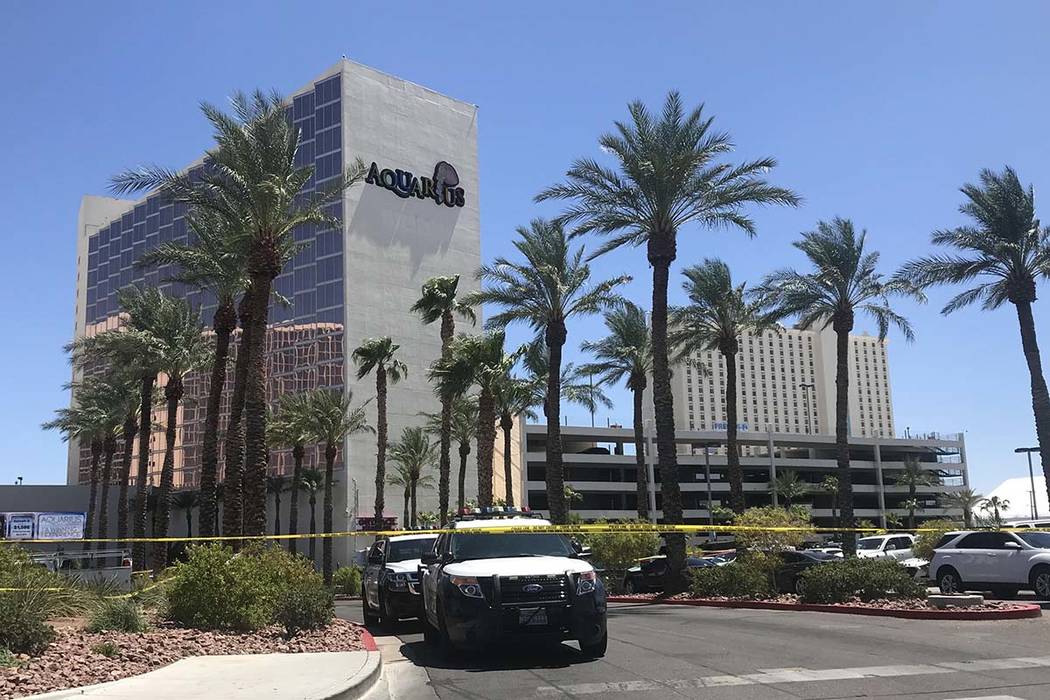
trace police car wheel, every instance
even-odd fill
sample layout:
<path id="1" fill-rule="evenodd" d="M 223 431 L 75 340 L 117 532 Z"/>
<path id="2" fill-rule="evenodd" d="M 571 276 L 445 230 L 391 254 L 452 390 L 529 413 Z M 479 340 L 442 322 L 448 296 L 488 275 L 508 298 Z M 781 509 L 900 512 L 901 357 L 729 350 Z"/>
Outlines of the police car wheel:
<path id="1" fill-rule="evenodd" d="M 382 624 L 393 626 L 398 624 L 399 618 L 391 613 L 386 598 L 381 596 L 379 600 L 381 620 Z"/>
<path id="2" fill-rule="evenodd" d="M 608 634 L 606 630 L 598 641 L 591 644 L 580 644 L 581 650 L 584 655 L 591 658 L 600 658 L 605 656 L 607 650 L 608 640 Z"/>
<path id="3" fill-rule="evenodd" d="M 365 625 L 375 625 L 379 623 L 379 617 L 372 612 L 363 588 L 361 592 L 362 610 L 363 621 Z"/>

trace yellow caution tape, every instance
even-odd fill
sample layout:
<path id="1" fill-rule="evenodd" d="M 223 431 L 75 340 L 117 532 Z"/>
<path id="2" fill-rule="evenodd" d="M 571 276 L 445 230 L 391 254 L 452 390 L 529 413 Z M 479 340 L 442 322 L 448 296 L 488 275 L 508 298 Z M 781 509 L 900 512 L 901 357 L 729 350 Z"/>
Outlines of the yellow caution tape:
<path id="1" fill-rule="evenodd" d="M 514 525 L 464 528 L 438 528 L 423 530 L 361 530 L 308 534 L 258 535 L 228 535 L 201 537 L 92 538 L 68 540 L 23 539 L 5 541 L 14 544 L 31 544 L 126 543 L 183 542 L 193 543 L 214 542 L 335 538 L 356 537 L 385 537 L 405 535 L 450 534 L 521 534 L 542 532 L 568 534 L 596 534 L 621 532 L 698 534 L 712 532 L 782 532 L 888 534 L 897 533 L 942 532 L 942 529 L 926 528 L 898 529 L 877 527 L 847 528 L 803 526 L 768 527 L 764 526 L 627 523 L 598 523 L 565 525 Z M 1031 528 L 968 528 L 974 530 L 992 530 L 1008 532 L 1031 532 Z"/>

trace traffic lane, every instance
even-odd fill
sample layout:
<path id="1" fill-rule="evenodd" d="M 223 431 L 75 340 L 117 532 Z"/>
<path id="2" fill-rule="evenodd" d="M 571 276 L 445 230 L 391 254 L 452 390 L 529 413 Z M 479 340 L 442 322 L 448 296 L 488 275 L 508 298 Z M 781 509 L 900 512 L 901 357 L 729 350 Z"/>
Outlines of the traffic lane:
<path id="1" fill-rule="evenodd" d="M 376 635 L 398 635 L 402 655 L 428 670 L 431 686 L 441 698 L 565 697 L 636 698 L 692 697 L 732 700 L 882 696 L 896 698 L 922 697 L 931 700 L 1001 696 L 1029 699 L 1050 697 L 1050 665 L 1033 665 L 1017 659 L 1050 654 L 1047 623 L 1042 620 L 997 622 L 940 622 L 851 617 L 842 615 L 619 604 L 610 607 L 610 643 L 608 656 L 599 660 L 586 659 L 570 644 L 527 650 L 517 647 L 443 657 L 423 642 L 419 623 L 406 622 L 394 629 L 376 628 Z M 994 660 L 977 666 L 965 663 L 975 659 Z M 350 614 L 360 620 L 359 602 Z"/>

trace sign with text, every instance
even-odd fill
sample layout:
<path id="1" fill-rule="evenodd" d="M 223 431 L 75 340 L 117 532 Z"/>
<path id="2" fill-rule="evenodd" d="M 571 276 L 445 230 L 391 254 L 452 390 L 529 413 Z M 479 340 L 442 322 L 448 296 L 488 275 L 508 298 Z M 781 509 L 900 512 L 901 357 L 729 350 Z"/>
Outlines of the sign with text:
<path id="1" fill-rule="evenodd" d="M 80 539 L 84 537 L 86 515 L 82 512 L 43 512 L 37 514 L 36 539 L 57 540 L 65 540 Z"/>
<path id="2" fill-rule="evenodd" d="M 7 539 L 32 539 L 34 535 L 35 523 L 35 517 L 33 513 L 6 513 L 6 530 L 5 534 Z"/>

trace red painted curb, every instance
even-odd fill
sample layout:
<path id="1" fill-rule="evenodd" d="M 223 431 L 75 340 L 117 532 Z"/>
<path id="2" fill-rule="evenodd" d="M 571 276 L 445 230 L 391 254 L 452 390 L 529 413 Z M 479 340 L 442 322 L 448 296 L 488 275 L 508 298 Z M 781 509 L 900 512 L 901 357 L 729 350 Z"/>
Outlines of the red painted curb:
<path id="1" fill-rule="evenodd" d="M 362 644 L 365 651 L 371 651 L 373 652 L 378 651 L 378 646 L 372 634 L 366 629 L 362 628 Z"/>
<path id="2" fill-rule="evenodd" d="M 1029 604 L 1022 607 L 1008 610 L 977 611 L 957 610 L 897 610 L 839 605 L 805 604 L 753 601 L 730 601 L 687 599 L 670 600 L 640 599 L 617 596 L 608 596 L 607 601 L 612 602 L 644 604 L 681 605 L 687 606 L 771 610 L 806 611 L 929 620 L 1009 620 L 1041 617 L 1042 612 L 1039 605 Z"/>

